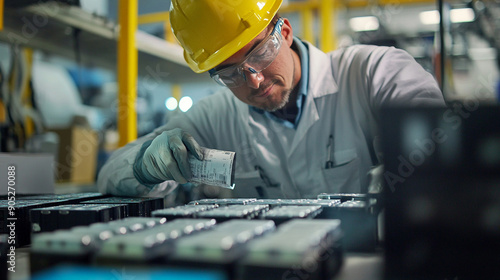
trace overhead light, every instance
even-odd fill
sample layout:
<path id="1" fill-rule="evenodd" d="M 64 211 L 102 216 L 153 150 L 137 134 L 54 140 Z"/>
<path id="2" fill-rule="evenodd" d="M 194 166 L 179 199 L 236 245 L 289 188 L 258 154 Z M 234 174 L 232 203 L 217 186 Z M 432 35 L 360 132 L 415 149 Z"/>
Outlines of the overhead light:
<path id="1" fill-rule="evenodd" d="M 183 112 L 185 112 L 189 110 L 193 104 L 193 103 L 192 99 L 188 96 L 183 96 L 179 102 L 179 109 Z"/>
<path id="2" fill-rule="evenodd" d="M 461 8 L 457 9 L 450 9 L 450 19 L 452 23 L 470 22 L 474 21 L 475 17 L 474 11 L 470 8 Z M 440 19 L 439 13 L 437 10 L 421 12 L 419 15 L 420 20 L 423 24 L 428 25 L 433 25 L 438 24 Z"/>
<path id="3" fill-rule="evenodd" d="M 369 31 L 373 31 L 378 29 L 379 27 L 379 23 L 378 19 L 374 16 L 366 16 L 362 17 L 356 17 L 352 18 L 349 20 L 349 24 L 352 30 L 356 32 Z"/>
<path id="4" fill-rule="evenodd" d="M 420 12 L 419 17 L 420 21 L 425 25 L 434 25 L 439 23 L 440 19 L 439 13 L 437 10 L 434 10 L 430 11 Z"/>
<path id="5" fill-rule="evenodd" d="M 178 104 L 177 100 L 173 97 L 169 97 L 165 102 L 165 105 L 168 110 L 172 111 L 176 109 Z"/>
<path id="6" fill-rule="evenodd" d="M 470 22 L 474 21 L 475 17 L 475 15 L 473 9 L 469 8 L 461 8 L 459 9 L 452 9 L 450 13 L 450 16 L 451 22 L 455 23 L 466 22 Z"/>

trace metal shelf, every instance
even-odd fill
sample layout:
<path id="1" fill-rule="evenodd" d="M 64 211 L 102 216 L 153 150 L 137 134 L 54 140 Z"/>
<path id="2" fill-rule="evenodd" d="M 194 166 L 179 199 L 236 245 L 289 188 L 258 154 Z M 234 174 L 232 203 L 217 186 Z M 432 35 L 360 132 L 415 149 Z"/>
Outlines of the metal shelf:
<path id="1" fill-rule="evenodd" d="M 76 61 L 75 44 L 75 38 L 78 38 L 80 59 L 83 66 L 98 67 L 116 71 L 117 67 L 117 39 L 119 35 L 119 26 L 104 18 L 89 13 L 78 7 L 54 2 L 48 2 L 20 9 L 4 9 L 4 30 L 0 32 L 0 40 L 8 43 L 21 45 L 71 59 Z M 209 82 L 210 78 L 206 75 L 196 74 L 190 70 L 182 56 L 182 49 L 179 45 L 171 43 L 137 29 L 136 36 L 138 55 L 138 76 L 156 82 L 164 81 L 177 83 L 200 82 Z"/>

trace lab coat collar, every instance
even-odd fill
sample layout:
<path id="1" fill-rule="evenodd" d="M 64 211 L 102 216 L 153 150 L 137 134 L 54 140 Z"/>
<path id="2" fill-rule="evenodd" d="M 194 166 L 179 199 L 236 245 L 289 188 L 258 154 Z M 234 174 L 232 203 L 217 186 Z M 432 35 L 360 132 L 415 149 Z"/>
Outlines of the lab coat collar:
<path id="1" fill-rule="evenodd" d="M 315 99 L 320 98 L 327 95 L 334 94 L 338 91 L 338 87 L 333 75 L 331 57 L 326 54 L 309 43 L 307 42 L 309 51 L 309 74 L 308 91 L 304 105 L 301 118 L 294 138 L 290 150 L 287 152 L 289 157 L 297 147 L 307 133 L 307 131 L 320 119 L 320 114 L 316 105 Z"/>
<path id="2" fill-rule="evenodd" d="M 332 60 L 331 56 L 328 55 L 309 43 L 307 43 L 309 51 L 309 62 L 310 64 L 308 96 L 312 96 L 314 98 L 322 97 L 323 96 L 336 93 L 338 91 L 338 87 L 337 83 L 334 78 Z"/>

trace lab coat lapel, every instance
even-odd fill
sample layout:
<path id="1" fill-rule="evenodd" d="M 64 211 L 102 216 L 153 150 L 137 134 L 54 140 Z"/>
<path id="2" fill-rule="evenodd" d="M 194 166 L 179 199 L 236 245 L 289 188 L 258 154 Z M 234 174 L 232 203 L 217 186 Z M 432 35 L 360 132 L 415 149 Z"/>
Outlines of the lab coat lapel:
<path id="1" fill-rule="evenodd" d="M 317 106 L 315 100 L 329 94 L 335 94 L 338 90 L 337 84 L 333 77 L 331 57 L 321 51 L 312 45 L 308 43 L 309 53 L 309 83 L 307 96 L 304 105 L 301 118 L 294 138 L 290 150 L 287 152 L 289 157 L 297 148 L 310 128 L 316 123 L 324 112 L 319 111 Z M 329 109 L 334 110 L 334 108 L 330 108 Z"/>

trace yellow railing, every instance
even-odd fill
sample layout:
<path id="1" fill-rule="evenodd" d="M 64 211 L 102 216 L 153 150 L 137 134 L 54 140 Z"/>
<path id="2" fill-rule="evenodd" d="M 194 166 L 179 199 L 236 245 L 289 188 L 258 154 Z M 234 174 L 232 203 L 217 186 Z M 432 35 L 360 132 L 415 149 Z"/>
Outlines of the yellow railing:
<path id="1" fill-rule="evenodd" d="M 171 33 L 171 28 L 169 18 L 169 12 L 159 12 L 155 13 L 139 15 L 138 18 L 138 25 L 145 24 L 157 23 L 159 22 L 164 24 L 164 37 L 166 41 L 173 43 L 175 42 L 175 39 L 172 32 Z"/>
<path id="2" fill-rule="evenodd" d="M 3 23 L 4 7 L 4 0 L 0 0 L 0 31 L 3 30 Z"/>
<path id="3" fill-rule="evenodd" d="M 119 136 L 119 146 L 122 146 L 137 138 L 137 116 L 135 108 L 136 98 L 138 66 L 138 57 L 136 45 L 136 40 L 135 36 L 137 28 L 138 6 L 138 0 L 124 0 L 119 3 L 119 13 L 120 32 L 118 42 L 118 61 L 117 65 L 118 81 L 118 101 L 117 120 Z"/>
<path id="4" fill-rule="evenodd" d="M 168 12 L 161 12 L 149 14 L 138 15 L 138 0 L 125 0 L 119 2 L 119 13 L 120 33 L 118 43 L 118 64 L 117 68 L 118 76 L 118 103 L 117 118 L 119 138 L 119 146 L 122 146 L 137 138 L 137 116 L 135 106 L 137 96 L 136 92 L 137 88 L 138 64 L 136 41 L 135 36 L 138 24 L 147 24 L 159 22 L 164 23 L 165 39 L 170 42 L 176 42 L 171 31 Z M 173 95 L 179 102 L 181 95 L 181 89 L 179 85 L 174 85 L 172 88 Z"/>

